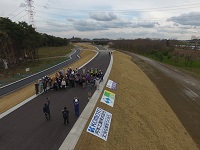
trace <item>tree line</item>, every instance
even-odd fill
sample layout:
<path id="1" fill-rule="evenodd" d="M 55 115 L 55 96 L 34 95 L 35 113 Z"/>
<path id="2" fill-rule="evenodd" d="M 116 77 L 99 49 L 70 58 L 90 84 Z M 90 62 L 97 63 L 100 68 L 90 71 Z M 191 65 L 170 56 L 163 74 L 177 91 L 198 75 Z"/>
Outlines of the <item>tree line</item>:
<path id="1" fill-rule="evenodd" d="M 127 51 L 137 53 L 143 55 L 149 56 L 153 58 L 162 62 L 165 58 L 165 60 L 173 62 L 174 64 L 178 64 L 183 62 L 185 66 L 191 66 L 196 60 L 196 62 L 200 61 L 200 50 L 190 49 L 192 48 L 186 46 L 189 44 L 191 43 L 184 43 L 181 41 L 176 40 L 158 39 L 135 39 L 133 40 L 114 40 L 113 39 L 112 44 L 108 45 L 113 48 Z M 187 45 L 183 47 L 180 46 L 185 45 Z"/>
<path id="2" fill-rule="evenodd" d="M 10 19 L 6 18 L 0 17 L 0 64 L 3 64 L 7 69 L 7 67 L 11 68 L 17 65 L 20 65 L 20 63 L 29 61 L 33 61 L 39 60 L 38 52 L 38 48 L 40 47 L 51 46 L 65 46 L 69 44 L 69 40 L 65 38 L 56 37 L 54 36 L 41 33 L 39 33 L 30 25 L 29 25 L 25 22 L 18 22 L 20 23 L 12 22 Z"/>

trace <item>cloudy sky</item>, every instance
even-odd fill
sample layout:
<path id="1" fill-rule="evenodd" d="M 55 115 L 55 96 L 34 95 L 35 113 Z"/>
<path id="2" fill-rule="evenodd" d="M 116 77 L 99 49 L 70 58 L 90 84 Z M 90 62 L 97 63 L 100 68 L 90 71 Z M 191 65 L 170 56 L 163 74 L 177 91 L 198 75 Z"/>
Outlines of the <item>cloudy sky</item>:
<path id="1" fill-rule="evenodd" d="M 32 11 L 35 27 L 38 32 L 56 36 L 70 38 L 74 36 L 84 38 L 104 38 L 117 39 L 122 38 L 126 39 L 145 38 L 175 39 L 184 40 L 189 39 L 193 36 L 200 37 L 200 0 L 141 0 L 137 1 L 131 0 L 80 0 L 78 1 L 72 0 L 5 0 L 0 0 L 0 17 L 7 17 L 16 22 L 22 21 L 26 21 L 27 23 L 31 23 L 30 16 L 30 8 L 28 6 L 26 1 L 33 1 L 32 6 Z"/>

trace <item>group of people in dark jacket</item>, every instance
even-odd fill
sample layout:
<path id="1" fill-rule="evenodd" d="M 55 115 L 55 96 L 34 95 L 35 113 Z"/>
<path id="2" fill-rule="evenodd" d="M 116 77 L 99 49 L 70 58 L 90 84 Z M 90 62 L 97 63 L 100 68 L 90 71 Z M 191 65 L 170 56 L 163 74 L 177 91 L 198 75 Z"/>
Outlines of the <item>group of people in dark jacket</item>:
<path id="1" fill-rule="evenodd" d="M 104 74 L 103 75 L 103 70 L 99 70 L 98 68 L 90 68 L 92 69 L 86 71 L 86 68 L 84 67 L 83 66 L 82 71 L 77 69 L 77 68 L 73 70 L 71 69 L 73 68 L 69 67 L 66 72 L 65 69 L 63 69 L 59 70 L 55 75 L 55 77 L 51 78 L 47 76 L 46 76 L 39 80 L 38 84 L 37 82 L 37 87 L 36 94 L 40 93 L 41 92 L 45 92 L 49 89 L 55 90 L 56 91 L 61 90 L 65 90 L 68 86 L 74 87 L 78 85 L 82 86 L 84 88 L 87 84 L 88 90 L 88 99 L 90 100 L 93 87 L 95 87 L 98 91 L 100 82 L 102 82 Z M 50 120 L 51 117 L 50 112 L 50 101 L 48 97 L 47 99 L 47 103 L 45 103 L 43 107 L 43 111 L 47 120 Z M 80 101 L 76 96 L 73 100 L 73 102 L 75 114 L 76 117 L 79 117 L 79 107 Z M 66 106 L 62 111 L 62 115 L 64 120 L 64 124 L 67 125 L 69 124 L 69 111 Z"/>
<path id="2" fill-rule="evenodd" d="M 77 85 L 79 85 L 83 87 L 84 89 L 86 86 L 86 85 L 90 84 L 94 87 L 98 88 L 98 83 L 99 83 L 104 80 L 103 79 L 104 73 L 103 75 L 103 70 L 99 70 L 98 68 L 91 68 L 91 69 L 86 71 L 86 68 L 84 67 L 83 66 L 82 71 L 77 68 L 73 70 L 70 66 L 66 71 L 64 68 L 60 70 L 56 73 L 54 77 L 52 77 L 46 76 L 41 79 L 38 80 L 35 84 L 35 88 L 36 94 L 42 93 L 43 92 L 47 92 L 48 89 L 56 90 L 56 91 L 60 90 L 64 90 L 68 87 L 74 87 Z M 95 81 L 98 80 L 97 82 Z"/>
<path id="3" fill-rule="evenodd" d="M 50 108 L 50 100 L 51 99 L 47 98 L 47 103 L 44 104 L 43 108 L 43 112 L 45 116 L 46 120 L 50 120 L 51 119 Z M 69 109 L 68 111 L 67 107 L 64 107 L 63 111 L 62 109 L 62 114 L 64 121 L 64 125 L 69 125 Z M 73 100 L 75 115 L 77 117 L 79 117 L 80 113 L 79 115 L 79 107 L 80 101 L 76 96 Z"/>

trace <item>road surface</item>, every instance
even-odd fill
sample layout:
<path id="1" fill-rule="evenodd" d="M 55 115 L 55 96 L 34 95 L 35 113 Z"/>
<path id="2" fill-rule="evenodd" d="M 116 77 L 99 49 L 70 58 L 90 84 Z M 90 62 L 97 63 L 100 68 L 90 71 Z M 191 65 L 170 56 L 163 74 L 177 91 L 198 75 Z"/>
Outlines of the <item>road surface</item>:
<path id="1" fill-rule="evenodd" d="M 77 119 L 75 115 L 72 101 L 75 96 L 80 99 L 80 112 L 82 112 L 86 105 L 88 101 L 87 97 L 87 93 L 88 89 L 84 87 L 84 89 L 79 86 L 74 87 L 76 88 L 71 88 L 71 87 L 66 90 L 62 91 L 49 91 L 40 95 L 21 107 L 11 113 L 0 120 L 0 149 L 5 150 L 58 150 L 60 146 L 66 137 L 73 126 Z M 105 72 L 109 64 L 110 60 L 110 56 L 107 51 L 104 51 L 102 47 L 98 47 L 100 51 L 96 58 L 86 65 L 86 69 L 95 68 L 99 68 Z M 49 97 L 51 101 L 50 107 L 51 113 L 51 120 L 47 121 L 42 111 L 42 109 L 47 97 Z M 63 123 L 63 119 L 61 111 L 66 105 L 71 113 L 69 118 L 70 122 L 70 125 L 66 126 Z"/>
<path id="2" fill-rule="evenodd" d="M 20 88 L 24 87 L 24 86 L 41 78 L 58 70 L 63 67 L 68 65 L 74 62 L 78 59 L 80 58 L 77 56 L 80 52 L 81 51 L 77 49 L 71 56 L 71 59 L 69 59 L 55 66 L 41 72 L 37 74 L 32 75 L 31 77 L 28 77 L 24 79 L 18 81 L 14 83 L 12 83 L 6 86 L 0 87 L 0 97 L 1 97 Z"/>

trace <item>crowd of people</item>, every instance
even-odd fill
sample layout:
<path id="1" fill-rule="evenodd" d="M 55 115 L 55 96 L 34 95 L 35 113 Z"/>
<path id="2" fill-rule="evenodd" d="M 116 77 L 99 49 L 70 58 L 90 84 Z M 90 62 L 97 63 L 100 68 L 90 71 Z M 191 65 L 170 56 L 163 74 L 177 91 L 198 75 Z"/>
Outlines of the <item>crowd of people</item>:
<path id="1" fill-rule="evenodd" d="M 43 112 L 45 116 L 46 120 L 50 120 L 51 119 L 50 110 L 50 100 L 47 96 L 47 103 L 44 104 L 43 108 Z M 68 111 L 67 107 L 64 107 L 63 111 L 62 109 L 62 114 L 64 121 L 64 125 L 69 125 L 70 121 L 69 123 L 69 109 Z M 73 101 L 75 113 L 76 118 L 77 116 L 78 118 L 80 114 L 79 113 L 79 108 L 80 100 L 76 97 L 74 97 Z"/>
<path id="2" fill-rule="evenodd" d="M 46 76 L 38 80 L 35 84 L 36 95 L 43 92 L 47 92 L 48 90 L 63 91 L 68 88 L 73 88 L 77 86 L 83 87 L 83 88 L 87 87 L 88 89 L 88 99 L 90 99 L 92 95 L 92 89 L 100 90 L 99 89 L 99 83 L 103 81 L 104 73 L 103 75 L 103 70 L 99 70 L 98 68 L 90 68 L 92 69 L 86 71 L 86 69 L 84 66 L 81 70 L 77 68 L 73 69 L 70 66 L 66 71 L 64 68 L 55 73 L 55 76 L 53 77 Z M 45 115 L 46 120 L 50 120 L 51 119 L 50 110 L 50 100 L 51 99 L 47 98 L 47 103 L 45 103 L 43 107 L 43 111 Z M 69 124 L 69 111 L 66 106 L 62 111 L 63 118 L 64 120 L 64 124 L 67 125 Z M 79 105 L 80 101 L 76 96 L 73 100 L 74 108 L 76 117 L 79 117 Z"/>
<path id="3" fill-rule="evenodd" d="M 90 88 L 90 87 L 94 87 L 97 89 L 99 89 L 99 84 L 103 79 L 104 73 L 103 75 L 103 70 L 99 70 L 98 68 L 91 68 L 91 69 L 86 71 L 86 69 L 84 66 L 80 71 L 78 68 L 74 69 L 73 70 L 70 66 L 66 71 L 64 68 L 60 70 L 56 73 L 54 77 L 52 77 L 46 76 L 36 82 L 35 85 L 36 94 L 38 94 L 43 92 L 47 92 L 48 89 L 57 91 L 60 90 L 64 90 L 68 87 L 74 88 L 76 86 L 82 86 L 83 88 L 87 86 Z"/>

